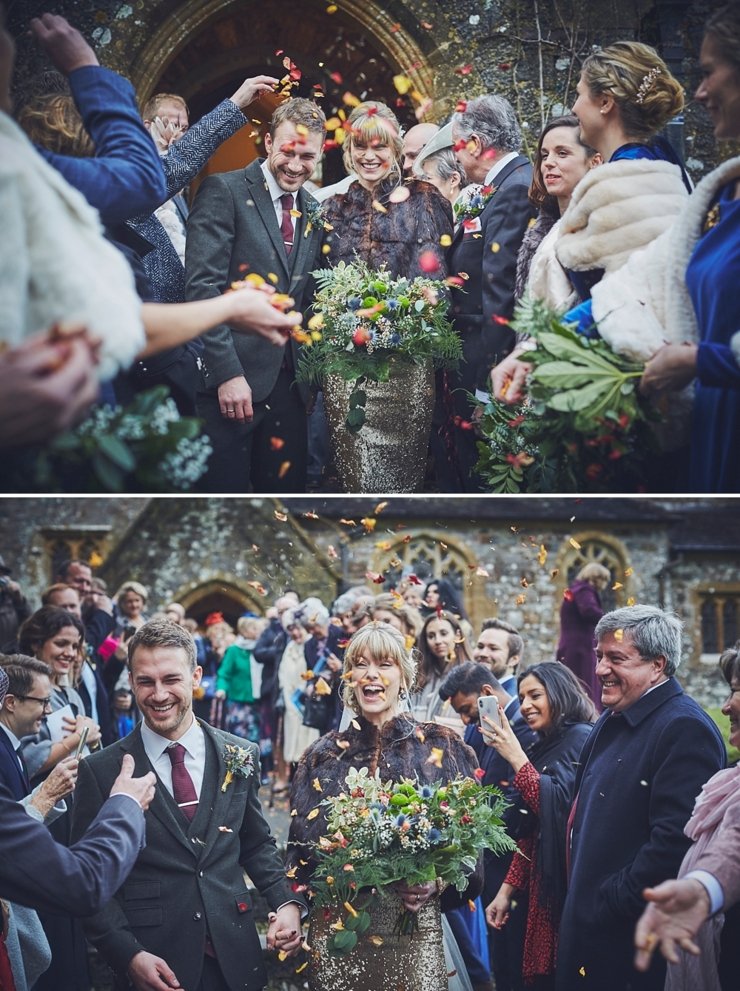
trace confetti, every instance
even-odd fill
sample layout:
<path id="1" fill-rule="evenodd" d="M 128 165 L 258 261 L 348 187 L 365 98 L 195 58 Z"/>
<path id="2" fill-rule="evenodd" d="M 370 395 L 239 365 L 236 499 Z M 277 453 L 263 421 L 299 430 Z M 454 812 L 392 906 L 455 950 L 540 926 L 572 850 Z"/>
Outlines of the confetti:
<path id="1" fill-rule="evenodd" d="M 425 763 L 433 765 L 441 769 L 442 765 L 442 759 L 444 755 L 444 751 L 440 748 L 433 747 L 430 754 Z"/>
<path id="2" fill-rule="evenodd" d="M 315 689 L 316 694 L 320 696 L 326 696 L 331 695 L 331 688 L 325 680 L 320 676 L 316 682 Z"/>
<path id="3" fill-rule="evenodd" d="M 381 936 L 377 935 L 373 935 L 369 937 L 369 941 L 375 946 L 378 947 L 382 946 L 384 941 Z"/>
<path id="4" fill-rule="evenodd" d="M 387 214 L 388 212 L 387 208 L 381 203 L 377 200 L 373 200 L 372 205 L 373 209 L 380 213 Z"/>
<path id="5" fill-rule="evenodd" d="M 441 266 L 440 261 L 436 254 L 432 251 L 423 251 L 419 258 L 419 267 L 423 273 L 429 274 L 440 271 Z"/>
<path id="6" fill-rule="evenodd" d="M 330 559 L 335 560 L 339 558 L 339 555 L 333 545 L 329 545 L 327 549 L 327 554 Z"/>
<path id="7" fill-rule="evenodd" d="M 403 96 L 409 92 L 413 87 L 412 81 L 408 76 L 401 74 L 393 76 L 393 84 L 398 93 Z"/>
<path id="8" fill-rule="evenodd" d="M 628 597 L 626 605 L 630 607 L 635 605 L 637 600 L 633 597 Z"/>
<path id="9" fill-rule="evenodd" d="M 374 513 L 376 516 L 382 512 L 388 505 L 388 501 L 382 501 L 375 506 Z"/>
<path id="10" fill-rule="evenodd" d="M 581 545 L 578 541 L 573 538 L 569 538 L 569 543 L 575 550 L 579 550 L 581 549 Z"/>
<path id="11" fill-rule="evenodd" d="M 310 811 L 306 817 L 308 821 L 315 819 L 319 815 L 320 809 L 317 807 Z"/>
<path id="12" fill-rule="evenodd" d="M 452 243 L 452 239 L 449 234 L 445 234 L 441 236 L 439 243 L 443 247 L 449 247 Z"/>
<path id="13" fill-rule="evenodd" d="M 339 522 L 347 526 L 354 527 L 356 526 L 356 522 L 354 520 L 345 518 L 341 518 Z"/>
<path id="14" fill-rule="evenodd" d="M 538 557 L 538 562 L 540 566 L 544 566 L 546 562 L 548 555 L 548 551 L 542 543 L 539 548 Z"/>
<path id="15" fill-rule="evenodd" d="M 318 777 L 315 777 L 312 782 L 312 787 L 317 791 L 321 793 L 323 790 L 320 781 Z"/>
<path id="16" fill-rule="evenodd" d="M 283 522 L 287 521 L 288 517 L 286 513 L 283 513 L 278 510 L 274 510 L 274 518 L 279 521 Z"/>
<path id="17" fill-rule="evenodd" d="M 217 827 L 219 832 L 228 833 L 233 833 L 233 831 L 231 828 L 222 825 L 222 826 Z"/>
<path id="18" fill-rule="evenodd" d="M 256 581 L 248 581 L 247 585 L 253 588 L 257 591 L 259 595 L 263 596 L 267 596 L 267 590 L 260 582 Z"/>
<path id="19" fill-rule="evenodd" d="M 624 633 L 623 629 L 618 629 L 614 631 L 614 639 L 618 642 L 623 642 Z"/>
<path id="20" fill-rule="evenodd" d="M 287 474 L 290 469 L 291 465 L 291 461 L 283 461 L 280 466 L 278 472 L 278 478 L 281 479 Z"/>
<path id="21" fill-rule="evenodd" d="M 308 960 L 306 960 L 295 969 L 295 974 L 299 974 L 308 967 Z"/>
<path id="22" fill-rule="evenodd" d="M 375 528 L 377 524 L 377 520 L 371 517 L 365 517 L 360 521 L 365 528 L 367 532 L 372 532 Z"/>
<path id="23" fill-rule="evenodd" d="M 524 604 L 526 601 L 526 596 L 522 594 L 521 594 L 516 597 L 515 601 L 515 605 L 519 606 Z"/>
<path id="24" fill-rule="evenodd" d="M 459 75 L 464 76 L 468 75 L 472 72 L 473 68 L 472 64 L 469 63 L 454 69 L 454 72 Z"/>

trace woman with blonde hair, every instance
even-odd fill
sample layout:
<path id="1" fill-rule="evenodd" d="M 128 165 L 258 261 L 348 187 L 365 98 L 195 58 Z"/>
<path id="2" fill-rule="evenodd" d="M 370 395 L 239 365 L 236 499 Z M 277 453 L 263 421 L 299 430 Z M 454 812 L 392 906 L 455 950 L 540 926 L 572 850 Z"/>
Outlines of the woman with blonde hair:
<path id="1" fill-rule="evenodd" d="M 338 795 L 345 787 L 346 777 L 351 768 L 367 768 L 372 777 L 377 770 L 384 781 L 414 778 L 422 784 L 473 775 L 476 767 L 475 753 L 452 731 L 432 723 L 418 725 L 403 704 L 414 684 L 416 665 L 413 653 L 406 649 L 403 635 L 387 623 L 370 622 L 353 635 L 344 655 L 343 698 L 356 717 L 345 731 L 325 734 L 305 752 L 299 763 L 292 784 L 290 805 L 293 810 L 288 845 L 288 860 L 298 884 L 308 884 L 317 865 L 315 854 L 320 838 L 326 833 L 325 798 Z M 415 885 L 400 881 L 378 907 L 373 907 L 373 933 L 381 937 L 375 941 L 362 940 L 348 956 L 331 955 L 326 947 L 332 931 L 323 911 L 311 912 L 308 941 L 310 947 L 308 985 L 313 991 L 365 991 L 402 985 L 410 991 L 447 991 L 449 966 L 444 962 L 442 925 L 439 913 L 477 895 L 482 879 L 478 868 L 471 876 L 468 890 L 460 896 L 453 887 L 442 891 L 434 881 Z M 418 915 L 418 928 L 413 934 L 402 936 L 392 930 L 400 907 Z"/>
<path id="2" fill-rule="evenodd" d="M 556 654 L 557 659 L 573 672 L 586 688 L 598 711 L 602 711 L 601 698 L 601 687 L 596 676 L 596 658 L 594 642 L 594 628 L 604 613 L 600 595 L 611 582 L 611 573 L 606 567 L 596 562 L 590 562 L 580 569 L 573 583 L 565 590 L 560 611 L 561 632 Z"/>
<path id="3" fill-rule="evenodd" d="M 328 198 L 324 205 L 325 220 L 331 228 L 327 236 L 326 264 L 333 267 L 341 261 L 349 263 L 358 258 L 374 269 L 386 266 L 392 278 L 405 277 L 411 279 L 424 275 L 444 278 L 447 274 L 444 250 L 439 241 L 453 233 L 451 204 L 430 183 L 415 179 L 403 183 L 401 127 L 393 111 L 386 105 L 372 101 L 359 104 L 352 112 L 348 120 L 349 130 L 343 147 L 344 165 L 358 176 L 346 192 Z M 430 254 L 436 259 L 437 267 L 432 273 L 426 264 L 423 270 L 419 259 Z"/>

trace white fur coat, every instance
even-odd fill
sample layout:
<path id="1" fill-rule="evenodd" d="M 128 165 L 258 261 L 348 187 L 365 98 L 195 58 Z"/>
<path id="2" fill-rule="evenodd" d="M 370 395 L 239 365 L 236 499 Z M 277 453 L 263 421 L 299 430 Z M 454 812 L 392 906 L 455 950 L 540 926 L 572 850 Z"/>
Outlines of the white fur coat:
<path id="1" fill-rule="evenodd" d="M 565 268 L 580 271 L 600 268 L 610 272 L 620 268 L 635 250 L 647 245 L 669 228 L 684 205 L 688 195 L 677 166 L 664 161 L 637 159 L 611 162 L 589 171 L 575 188 L 569 205 L 560 221 L 560 236 L 556 250 L 558 259 Z"/>
<path id="2" fill-rule="evenodd" d="M 697 341 L 698 334 L 693 307 L 685 282 L 685 273 L 694 248 L 702 232 L 709 205 L 719 189 L 734 179 L 740 178 L 740 156 L 724 163 L 701 180 L 668 230 L 645 248 L 632 254 L 626 264 L 618 271 L 607 274 L 592 290 L 593 315 L 598 324 L 600 334 L 614 350 L 638 361 L 646 361 L 666 342 Z M 740 331 L 731 340 L 733 352 L 740 363 Z"/>
<path id="3" fill-rule="evenodd" d="M 140 304 L 130 269 L 123 255 L 104 238 L 98 214 L 76 190 L 37 153 L 23 132 L 8 115 L 0 112 L 0 215 L 3 219 L 3 236 L 0 242 L 0 340 L 13 347 L 35 332 L 45 330 L 58 320 L 81 320 L 102 343 L 98 373 L 102 380 L 112 377 L 120 367 L 128 366 L 145 343 Z"/>
<path id="4" fill-rule="evenodd" d="M 556 255 L 556 246 L 561 233 L 562 219 L 557 221 L 546 235 L 532 258 L 526 287 L 529 294 L 542 301 L 549 307 L 559 312 L 564 312 L 579 303 L 579 298 Z"/>

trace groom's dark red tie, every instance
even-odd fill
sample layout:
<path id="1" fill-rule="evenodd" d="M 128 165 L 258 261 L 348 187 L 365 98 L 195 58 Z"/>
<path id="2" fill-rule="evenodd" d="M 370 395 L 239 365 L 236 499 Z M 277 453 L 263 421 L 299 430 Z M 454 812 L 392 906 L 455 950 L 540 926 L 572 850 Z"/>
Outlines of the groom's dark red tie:
<path id="1" fill-rule="evenodd" d="M 197 811 L 198 799 L 193 782 L 184 762 L 186 753 L 184 746 L 178 743 L 169 747 L 166 751 L 172 765 L 172 776 L 173 796 L 176 803 L 188 820 L 191 822 Z"/>
<path id="2" fill-rule="evenodd" d="M 286 253 L 289 256 L 293 248 L 294 235 L 294 231 L 291 213 L 294 206 L 294 196 L 290 193 L 285 193 L 279 198 L 282 206 L 282 213 L 281 232 L 285 247 Z"/>

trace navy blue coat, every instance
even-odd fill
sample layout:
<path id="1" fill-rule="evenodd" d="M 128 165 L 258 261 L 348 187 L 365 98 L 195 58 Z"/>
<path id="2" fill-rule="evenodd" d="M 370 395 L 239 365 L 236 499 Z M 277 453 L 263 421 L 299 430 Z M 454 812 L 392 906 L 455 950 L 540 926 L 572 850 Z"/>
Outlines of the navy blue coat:
<path id="1" fill-rule="evenodd" d="M 130 798 L 120 795 L 107 799 L 85 835 L 70 848 L 57 844 L 45 826 L 32 819 L 12 797 L 4 785 L 0 784 L 0 896 L 39 910 L 70 913 L 76 916 L 84 916 L 96 912 L 108 903 L 129 872 L 144 842 L 144 816 Z"/>
<path id="2" fill-rule="evenodd" d="M 27 796 L 31 792 L 30 782 L 21 769 L 10 739 L 4 729 L 0 726 L 0 781 L 10 792 L 15 800 L 19 801 Z"/>
<path id="3" fill-rule="evenodd" d="M 620 714 L 603 713 L 585 745 L 575 786 L 577 806 L 572 825 L 569 887 L 561 921 L 556 991 L 649 991 L 662 991 L 666 970 L 661 957 L 645 975 L 638 975 L 632 965 L 634 927 L 644 907 L 643 889 L 675 876 L 690 842 L 683 831 L 702 785 L 726 763 L 724 742 L 714 723 L 684 691 L 676 679 L 671 677 Z"/>

